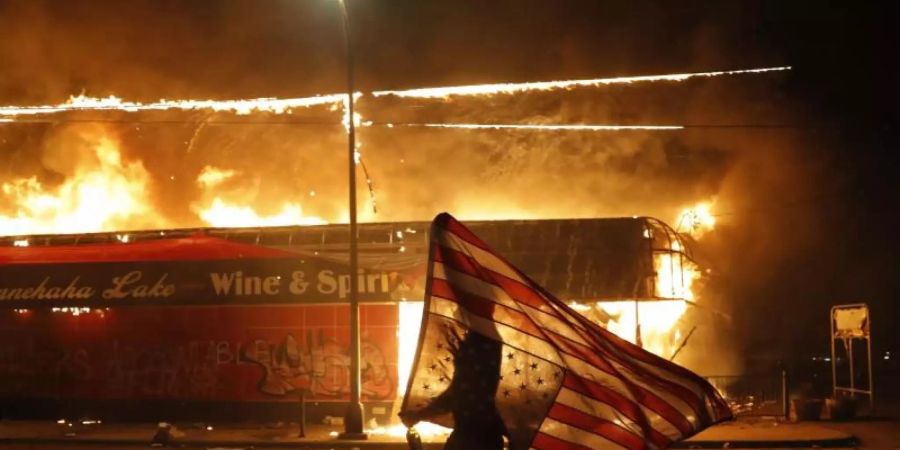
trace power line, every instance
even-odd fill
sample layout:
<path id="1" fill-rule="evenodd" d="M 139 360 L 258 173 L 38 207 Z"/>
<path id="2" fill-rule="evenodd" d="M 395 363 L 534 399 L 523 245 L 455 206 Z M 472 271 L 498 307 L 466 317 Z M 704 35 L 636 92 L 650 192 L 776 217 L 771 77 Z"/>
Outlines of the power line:
<path id="1" fill-rule="evenodd" d="M 281 120 L 277 121 L 267 120 L 263 121 L 257 120 L 217 120 L 213 121 L 197 119 L 153 119 L 149 120 L 143 119 L 85 119 L 77 118 L 55 119 L 26 119 L 4 120 L 0 117 L 0 126 L 21 124 L 25 125 L 30 124 L 84 123 L 108 123 L 131 124 L 194 124 L 205 123 L 208 125 L 292 125 L 315 126 L 342 126 L 339 121 L 327 121 Z"/>
<path id="2" fill-rule="evenodd" d="M 799 130 L 819 130 L 834 129 L 834 125 L 801 124 L 663 124 L 548 124 L 510 123 L 464 123 L 442 122 L 383 122 L 375 121 L 364 124 L 361 128 L 381 127 L 390 128 L 396 127 L 478 131 L 645 131 L 681 131 L 695 129 L 776 129 Z M 343 126 L 339 121 L 281 120 L 216 120 L 212 121 L 196 119 L 118 119 L 78 118 L 42 119 L 25 118 L 21 119 L 8 119 L 0 118 L 0 126 L 39 124 L 84 123 L 145 124 L 192 124 L 205 123 L 211 126 L 272 125 L 317 126 L 324 127 Z"/>

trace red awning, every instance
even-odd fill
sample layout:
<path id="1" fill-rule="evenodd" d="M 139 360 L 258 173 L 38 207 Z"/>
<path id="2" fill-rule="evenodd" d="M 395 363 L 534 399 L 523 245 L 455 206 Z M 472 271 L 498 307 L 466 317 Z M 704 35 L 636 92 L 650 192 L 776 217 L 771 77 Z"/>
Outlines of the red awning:
<path id="1" fill-rule="evenodd" d="M 243 259 L 298 258 L 299 254 L 269 247 L 246 244 L 199 234 L 195 236 L 128 243 L 111 243 L 58 246 L 0 247 L 0 265 L 109 262 L 157 261 Z"/>

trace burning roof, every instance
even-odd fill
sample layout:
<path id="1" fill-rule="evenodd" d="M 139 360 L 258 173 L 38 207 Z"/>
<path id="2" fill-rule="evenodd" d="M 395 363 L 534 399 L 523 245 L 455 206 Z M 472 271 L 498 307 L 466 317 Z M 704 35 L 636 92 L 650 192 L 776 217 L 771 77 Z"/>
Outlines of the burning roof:
<path id="1" fill-rule="evenodd" d="M 665 298 L 688 298 L 681 268 L 690 260 L 681 238 L 663 222 L 647 217 L 624 218 L 496 221 L 475 221 L 466 223 L 502 254 L 540 283 L 564 299 L 583 301 L 604 299 Z M 153 240 L 158 248 L 169 248 L 173 242 L 200 234 L 253 245 L 291 250 L 343 262 L 347 259 L 347 227 L 343 225 L 318 225 L 299 227 L 223 228 L 80 234 L 76 235 L 46 235 L 7 237 L 0 240 L 0 265 L 30 259 L 25 255 L 52 254 L 78 255 L 103 250 L 118 254 L 145 249 Z M 375 270 L 401 270 L 423 265 L 427 251 L 428 222 L 367 223 L 360 226 L 361 266 Z M 661 285 L 656 282 L 657 277 L 671 280 Z M 38 247 L 29 251 L 16 246 Z M 660 263 L 661 257 L 669 263 Z"/>

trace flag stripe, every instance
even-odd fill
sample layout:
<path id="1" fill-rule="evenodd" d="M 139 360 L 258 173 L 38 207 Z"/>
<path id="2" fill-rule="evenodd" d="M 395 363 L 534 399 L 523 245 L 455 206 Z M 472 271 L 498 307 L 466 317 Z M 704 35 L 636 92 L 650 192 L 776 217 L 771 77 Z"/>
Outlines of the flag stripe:
<path id="1" fill-rule="evenodd" d="M 539 431 L 545 434 L 570 442 L 577 443 L 593 449 L 611 449 L 618 448 L 627 449 L 627 447 L 605 437 L 578 428 L 559 421 L 548 416 L 541 425 Z"/>
<path id="2" fill-rule="evenodd" d="M 439 279 L 444 280 L 464 290 L 487 300 L 502 304 L 510 308 L 521 310 L 521 305 L 513 300 L 508 294 L 495 284 L 489 283 L 475 277 L 456 270 L 439 262 L 435 262 L 433 270 L 435 279 Z"/>
<path id="3" fill-rule="evenodd" d="M 633 361 L 633 365 L 639 362 L 645 370 L 652 370 L 655 376 L 662 374 L 664 383 L 676 382 L 698 396 L 698 400 L 690 402 L 702 424 L 709 424 L 732 417 L 727 404 L 715 388 L 699 376 L 671 362 L 651 353 L 644 351 L 589 320 L 583 316 L 579 315 L 573 319 L 584 327 L 572 327 L 587 335 L 587 338 L 595 343 L 599 350 L 606 350 L 610 354 L 616 354 L 621 355 L 620 361 Z M 551 297 L 547 299 L 556 306 L 565 308 L 564 304 L 557 299 Z M 543 291 L 538 285 L 536 288 Z"/>
<path id="4" fill-rule="evenodd" d="M 562 387 L 556 399 L 557 403 L 577 409 L 587 414 L 605 419 L 618 424 L 635 435 L 644 436 L 644 430 L 636 423 L 611 405 L 579 393 L 566 387 Z M 657 444 L 662 445 L 666 445 L 672 441 L 659 432 L 651 433 L 651 438 L 659 438 Z"/>
<path id="5" fill-rule="evenodd" d="M 472 244 L 452 234 L 443 234 L 436 237 L 438 243 L 445 248 L 449 248 L 469 256 L 476 261 L 478 265 L 509 278 L 519 281 L 521 283 L 526 283 L 525 278 L 501 258 L 495 254 L 489 252 L 478 246 Z"/>
<path id="6" fill-rule="evenodd" d="M 631 370 L 635 370 L 635 365 L 639 365 L 646 371 L 650 371 L 658 382 L 670 386 L 679 392 L 682 399 L 689 399 L 692 395 L 697 397 L 692 400 L 688 400 L 688 404 L 697 405 L 694 409 L 701 423 L 708 424 L 731 417 L 730 411 L 718 391 L 703 379 L 673 363 L 648 352 L 630 352 L 632 345 L 613 345 L 615 340 L 628 343 L 612 333 L 597 326 L 591 326 L 582 331 L 594 336 L 597 344 L 597 349 L 604 352 L 608 357 L 615 358 L 620 362 L 631 361 Z M 717 408 L 709 402 L 702 400 L 706 398 L 719 400 Z M 681 370 L 674 371 L 668 370 L 672 365 Z M 588 325 L 596 325 L 589 322 Z"/>
<path id="7" fill-rule="evenodd" d="M 450 288 L 438 280 L 434 280 L 432 295 L 449 300 L 457 300 L 457 305 L 473 317 L 466 319 L 451 301 L 443 302 L 442 314 L 456 319 L 478 330 L 494 331 L 486 321 L 491 321 L 505 326 L 496 329 L 508 345 L 529 353 L 537 351 L 537 355 L 552 362 L 559 363 L 559 358 L 551 356 L 554 342 L 557 350 L 562 351 L 567 356 L 579 359 L 593 368 L 604 373 L 594 372 L 594 377 L 602 379 L 607 386 L 618 386 L 617 390 L 622 396 L 636 391 L 639 395 L 634 397 L 646 400 L 641 404 L 674 423 L 686 423 L 685 427 L 693 428 L 690 424 L 685 422 L 685 416 L 673 408 L 666 409 L 667 403 L 656 394 L 647 390 L 644 385 L 629 387 L 622 383 L 619 372 L 606 361 L 587 350 L 579 347 L 558 335 L 553 343 L 543 340 L 548 334 L 542 333 L 531 324 L 526 327 L 522 325 L 528 318 L 518 317 L 514 319 L 508 316 L 519 313 L 480 299 L 460 301 L 452 292 L 444 292 Z M 520 332 L 528 336 L 517 337 Z M 515 342 L 527 341 L 525 345 Z M 483 308 L 486 303 L 491 308 Z"/>
<path id="8" fill-rule="evenodd" d="M 570 325 L 563 319 L 558 316 L 550 314 L 538 309 L 533 308 L 527 305 L 520 305 L 522 309 L 523 313 L 527 314 L 537 325 L 559 335 L 564 336 L 569 339 L 582 344 L 587 344 L 581 333 L 578 333 L 576 329 Z"/>
<path id="9" fill-rule="evenodd" d="M 616 409 L 641 427 L 645 435 L 649 436 L 654 441 L 676 440 L 683 436 L 682 432 L 663 417 L 648 409 L 644 409 L 606 386 L 584 377 L 569 373 L 564 380 L 563 386 L 594 400 L 608 404 Z M 652 417 L 647 417 L 652 414 L 660 419 L 654 421 Z"/>
<path id="10" fill-rule="evenodd" d="M 455 302 L 437 297 L 432 297 L 430 313 L 438 315 L 458 322 L 489 338 L 499 341 L 506 345 L 557 365 L 563 364 L 555 349 L 543 339 L 528 334 L 508 325 L 485 318 L 464 310 Z"/>
<path id="11" fill-rule="evenodd" d="M 481 318 L 495 321 L 506 325 L 512 329 L 531 335 L 529 342 L 535 343 L 543 338 L 550 337 L 550 341 L 558 346 L 560 350 L 589 364 L 609 375 L 608 380 L 612 382 L 619 382 L 620 368 L 615 367 L 578 343 L 572 342 L 561 336 L 554 338 L 546 333 L 542 333 L 527 316 L 498 304 L 458 291 L 454 292 L 451 286 L 445 280 L 435 279 L 432 286 L 432 295 L 457 302 L 468 312 Z M 667 403 L 659 396 L 669 396 L 666 391 L 653 391 L 644 382 L 639 385 L 633 388 L 639 390 L 643 398 L 648 398 L 648 403 L 644 406 L 660 405 Z M 682 417 L 691 417 L 693 412 L 685 412 L 684 409 L 691 409 L 688 403 L 680 405 Z M 513 331 L 506 329 L 508 335 L 513 335 Z M 666 411 L 656 411 L 661 414 L 666 414 Z M 669 418 L 675 422 L 679 419 Z M 673 402 L 670 397 L 669 403 Z M 623 390 L 628 389 L 623 386 Z"/>
<path id="12" fill-rule="evenodd" d="M 606 351 L 602 346 L 588 346 L 582 343 L 572 341 L 563 336 L 555 336 L 557 344 L 565 347 L 568 351 L 573 352 L 589 363 L 609 373 L 624 376 L 638 384 L 645 390 L 659 397 L 669 397 L 673 394 L 678 400 L 674 402 L 669 399 L 669 403 L 680 403 L 678 408 L 686 417 L 704 417 L 700 414 L 707 412 L 702 407 L 698 412 L 694 405 L 701 401 L 701 397 L 680 385 L 671 382 L 650 371 L 637 371 L 626 365 L 615 356 Z M 598 349 L 604 355 L 597 354 Z"/>
<path id="13" fill-rule="evenodd" d="M 566 441 L 544 433 L 539 432 L 536 436 L 532 445 L 533 448 L 540 450 L 597 450 L 592 448 Z"/>
<path id="14" fill-rule="evenodd" d="M 506 349 L 497 375 L 505 394 L 495 398 L 512 450 L 531 447 L 540 450 L 583 450 L 599 448 L 654 449 L 667 447 L 672 441 L 690 436 L 710 424 L 731 416 L 727 404 L 709 383 L 682 367 L 653 355 L 615 335 L 569 307 L 517 269 L 451 216 L 442 213 L 435 219 L 431 232 L 429 268 L 426 284 L 426 313 L 416 361 L 422 358 L 441 363 L 452 361 L 453 375 L 446 390 L 437 397 L 427 388 L 435 376 L 416 363 L 401 412 L 405 423 L 463 417 L 483 407 L 474 399 L 484 397 L 474 387 L 492 385 L 468 381 L 472 376 L 491 383 L 478 372 L 483 368 L 497 367 L 493 362 L 500 353 L 490 341 L 478 342 L 482 335 L 501 344 Z M 523 363 L 531 367 L 524 375 L 519 373 Z M 453 322 L 434 323 L 445 318 Z M 480 360 L 491 365 L 481 367 Z M 515 395 L 509 395 L 514 383 Z"/>
<path id="15" fill-rule="evenodd" d="M 434 253 L 435 262 L 439 262 L 455 270 L 480 279 L 504 290 L 513 299 L 518 302 L 555 315 L 556 311 L 549 307 L 543 297 L 520 281 L 509 277 L 504 274 L 483 266 L 479 266 L 477 261 L 471 256 L 451 248 L 443 246 L 435 246 Z"/>
<path id="16" fill-rule="evenodd" d="M 506 306 L 480 297 L 459 289 L 455 289 L 445 280 L 435 279 L 432 285 L 432 295 L 454 301 L 471 313 L 487 319 L 493 320 L 519 329 L 524 332 L 536 337 L 542 337 L 543 334 L 535 323 L 526 314 Z"/>
<path id="17" fill-rule="evenodd" d="M 632 345 L 623 345 L 628 342 L 617 336 L 611 332 L 589 321 L 585 320 L 583 321 L 587 326 L 585 330 L 604 339 L 597 339 L 604 347 L 616 352 L 628 355 L 631 358 L 659 368 L 666 371 L 673 372 L 697 386 L 708 394 L 717 393 L 706 381 L 694 373 L 672 362 L 651 353 L 644 351 L 637 347 Z M 619 341 L 622 345 L 612 345 L 614 341 Z M 712 389 L 705 389 L 707 387 Z"/>
<path id="18" fill-rule="evenodd" d="M 556 336 L 554 341 L 564 349 L 564 353 L 580 360 L 585 366 L 570 366 L 574 374 L 593 377 L 599 381 L 601 380 L 609 387 L 624 385 L 616 390 L 621 393 L 623 389 L 631 394 L 633 401 L 652 410 L 679 427 L 682 432 L 690 432 L 694 427 L 688 420 L 685 413 L 677 409 L 658 395 L 650 390 L 644 385 L 631 377 L 632 384 L 626 384 L 622 382 L 623 374 L 609 363 L 588 349 L 581 348 L 561 336 Z M 683 408 L 691 409 L 684 404 Z"/>
<path id="19" fill-rule="evenodd" d="M 654 393 L 646 389 L 646 385 L 635 385 L 629 388 L 621 384 L 619 391 L 631 391 L 634 400 L 663 417 L 669 422 L 677 425 L 680 431 L 686 434 L 691 432 L 695 427 L 686 419 L 694 412 L 680 411 Z M 579 348 L 561 336 L 557 336 L 556 339 L 551 339 L 558 349 L 573 357 L 577 358 L 599 370 L 606 373 L 593 375 L 619 386 L 621 374 L 606 361 L 592 352 Z M 462 303 L 469 313 L 487 320 L 496 320 L 493 315 L 493 308 L 487 309 L 482 305 L 496 305 L 489 302 L 480 302 L 476 300 Z M 508 326 L 502 331 L 508 336 L 515 336 L 518 330 L 530 336 L 526 340 L 533 345 L 542 340 L 530 326 L 528 331 L 516 328 L 518 324 L 503 323 Z M 453 299 L 453 295 L 447 292 L 446 281 L 434 279 L 432 295 Z M 549 342 L 541 342 L 546 345 L 540 345 L 541 356 L 552 361 L 559 361 L 558 357 L 554 358 L 549 356 L 551 348 Z M 512 345 L 527 352 L 528 345 Z M 691 407 L 681 404 L 682 409 Z M 454 312 L 454 317 L 458 317 L 458 312 Z M 479 328 L 489 328 L 489 326 L 480 326 Z"/>
<path id="20" fill-rule="evenodd" d="M 658 404 L 638 394 L 635 387 L 617 378 L 597 370 L 580 359 L 564 355 L 563 359 L 570 371 L 570 375 L 580 377 L 586 381 L 590 381 L 594 384 L 604 386 L 615 392 L 630 403 L 629 407 L 636 409 L 641 414 L 638 423 L 643 427 L 652 423 L 647 420 L 653 417 L 659 417 L 666 422 L 657 430 L 669 436 L 675 438 L 683 436 L 690 430 L 690 426 L 681 414 L 667 409 L 660 409 Z M 668 432 L 669 429 L 676 430 L 674 434 Z"/>
<path id="21" fill-rule="evenodd" d="M 467 308 L 465 304 L 459 303 L 454 304 L 450 299 L 435 303 L 441 315 L 458 320 L 490 337 L 502 339 L 508 345 L 522 351 L 530 353 L 557 364 L 561 363 L 558 356 L 554 356 L 552 343 L 545 341 L 533 328 L 530 333 L 517 324 L 494 316 L 496 310 L 487 310 L 475 311 Z M 616 391 L 624 397 L 636 390 L 640 395 L 634 397 L 646 400 L 640 403 L 674 423 L 685 423 L 686 427 L 692 428 L 690 424 L 685 422 L 684 416 L 672 408 L 666 410 L 664 401 L 641 386 L 632 386 L 631 389 L 622 382 L 616 370 L 594 354 L 572 346 L 563 339 L 558 344 L 565 346 L 562 350 L 565 356 L 579 359 L 592 368 L 602 372 L 594 371 L 593 376 L 600 379 L 608 386 L 618 386 Z M 435 297 L 442 297 L 440 290 L 436 289 L 432 291 Z M 497 332 L 499 336 L 489 336 L 489 332 Z M 491 328 L 492 322 L 502 326 Z M 595 366 L 606 364 L 603 368 Z M 435 281 L 435 287 L 441 285 Z M 461 314 L 460 307 L 466 314 Z"/>
<path id="22" fill-rule="evenodd" d="M 442 224 L 439 224 L 444 231 L 453 234 L 460 239 L 478 247 L 489 253 L 493 253 L 493 252 L 488 245 L 470 230 L 454 219 L 452 219 Z"/>
<path id="23" fill-rule="evenodd" d="M 548 417 L 576 428 L 601 436 L 622 446 L 631 449 L 640 449 L 643 445 L 644 440 L 640 436 L 636 435 L 629 430 L 611 421 L 595 416 L 587 414 L 577 409 L 558 403 L 556 403 L 548 413 Z"/>

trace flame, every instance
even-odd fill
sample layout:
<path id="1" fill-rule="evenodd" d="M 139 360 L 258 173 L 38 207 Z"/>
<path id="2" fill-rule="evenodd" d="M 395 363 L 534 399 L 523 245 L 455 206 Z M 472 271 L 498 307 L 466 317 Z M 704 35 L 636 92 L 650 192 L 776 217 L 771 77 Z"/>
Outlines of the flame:
<path id="1" fill-rule="evenodd" d="M 452 430 L 442 426 L 428 422 L 420 422 L 412 428 L 423 438 L 432 438 L 444 436 L 448 436 Z M 408 428 L 401 424 L 393 424 L 395 425 L 367 428 L 365 432 L 372 435 L 398 437 L 405 437 L 407 433 Z"/>
<path id="2" fill-rule="evenodd" d="M 221 169 L 211 166 L 205 166 L 201 171 L 200 175 L 197 178 L 197 183 L 205 188 L 211 188 L 234 176 L 237 173 L 233 170 Z"/>
<path id="3" fill-rule="evenodd" d="M 656 296 L 662 298 L 694 300 L 694 294 L 691 289 L 694 281 L 700 275 L 695 265 L 682 254 L 679 242 L 674 240 L 672 250 L 675 252 L 659 252 L 654 255 L 654 267 L 656 274 Z"/>
<path id="4" fill-rule="evenodd" d="M 716 224 L 715 216 L 712 213 L 712 201 L 708 201 L 699 203 L 693 206 L 685 208 L 681 211 L 675 223 L 678 231 L 682 231 L 692 235 L 693 237 L 698 238 L 707 232 L 713 230 Z"/>
<path id="5" fill-rule="evenodd" d="M 602 125 L 580 124 L 488 124 L 462 123 L 417 123 L 395 124 L 388 123 L 384 125 L 392 128 L 396 126 L 411 127 L 438 128 L 458 129 L 481 130 L 508 130 L 555 131 L 632 131 L 636 130 L 651 131 L 682 130 L 685 126 L 677 125 Z"/>
<path id="6" fill-rule="evenodd" d="M 678 82 L 701 77 L 705 78 L 729 75 L 752 74 L 792 70 L 790 66 L 782 66 L 736 70 L 688 73 L 642 76 L 605 78 L 573 80 L 533 82 L 519 83 L 502 83 L 413 89 L 405 90 L 389 90 L 372 92 L 375 97 L 390 96 L 409 98 L 438 99 L 444 99 L 455 96 L 489 95 L 510 94 L 534 91 L 567 90 L 579 87 L 596 87 L 606 85 L 667 81 Z"/>
<path id="7" fill-rule="evenodd" d="M 278 114 L 289 113 L 292 109 L 339 103 L 343 97 L 342 93 L 289 99 L 267 98 L 229 100 L 170 100 L 162 99 L 156 102 L 146 103 L 127 101 L 115 96 L 103 97 L 93 97 L 82 95 L 72 96 L 64 103 L 52 105 L 24 106 L 0 106 L 0 116 L 29 116 L 76 111 L 111 111 L 134 112 L 182 110 L 181 111 L 209 110 L 217 112 L 229 112 L 241 115 L 246 115 L 257 112 L 266 112 Z"/>
<path id="8" fill-rule="evenodd" d="M 638 331 L 640 334 L 640 342 L 643 348 L 664 358 L 670 358 L 681 343 L 682 336 L 681 319 L 687 311 L 688 303 L 696 300 L 693 290 L 695 282 L 701 274 L 697 267 L 684 253 L 684 244 L 679 240 L 673 240 L 670 248 L 654 251 L 653 260 L 655 274 L 654 299 L 613 301 L 603 301 L 584 304 L 571 304 L 575 309 L 592 319 L 604 323 L 607 329 L 622 338 L 634 343 L 638 342 Z"/>
<path id="9" fill-rule="evenodd" d="M 424 306 L 424 302 L 401 302 L 398 307 L 399 312 L 398 331 L 398 389 L 405 391 L 411 371 L 418 342 L 423 310 Z"/>
<path id="10" fill-rule="evenodd" d="M 270 215 L 261 215 L 251 207 L 228 203 L 217 196 L 209 206 L 199 212 L 200 217 L 208 224 L 214 227 L 250 227 L 273 226 L 308 225 L 320 225 L 328 222 L 316 216 L 307 216 L 303 214 L 301 206 L 290 202 L 284 203 L 280 212 Z"/>
<path id="11" fill-rule="evenodd" d="M 669 358 L 678 344 L 676 335 L 680 333 L 677 325 L 687 309 L 687 303 L 682 300 L 638 301 L 621 301 L 597 302 L 593 306 L 601 309 L 611 317 L 606 328 L 623 339 L 636 344 L 637 319 L 640 323 L 641 343 L 644 349 L 665 358 Z M 634 309 L 637 302 L 637 311 Z"/>
<path id="12" fill-rule="evenodd" d="M 115 96 L 104 97 L 72 96 L 65 102 L 58 104 L 30 106 L 0 106 L 0 116 L 32 116 L 77 111 L 112 111 L 133 112 L 156 111 L 188 111 L 207 110 L 245 115 L 257 112 L 280 114 L 290 113 L 294 109 L 325 105 L 335 105 L 346 101 L 346 94 L 327 94 L 305 97 L 281 99 L 277 98 L 267 98 L 224 100 L 165 100 L 147 103 L 123 100 Z M 370 94 L 375 97 L 392 96 L 406 98 L 435 99 L 446 99 L 452 96 L 484 96 L 539 91 L 568 90 L 580 87 L 597 87 L 607 85 L 649 82 L 679 82 L 695 78 L 708 78 L 722 76 L 786 71 L 791 70 L 790 66 L 747 69 L 640 76 L 516 83 L 503 83 L 393 90 L 374 91 Z M 356 91 L 353 96 L 355 101 L 364 94 Z M 10 117 L 3 117 L 0 122 L 10 122 Z"/>
<path id="13" fill-rule="evenodd" d="M 73 165 L 72 172 L 59 186 L 45 186 L 36 176 L 16 179 L 0 184 L 0 196 L 8 213 L 0 213 L 0 235 L 16 235 L 50 233 L 72 233 L 116 230 L 143 224 L 160 225 L 146 194 L 151 177 L 140 161 L 123 163 L 117 141 L 101 127 L 80 128 L 76 141 L 87 143 L 87 148 L 81 147 L 63 150 L 72 154 L 68 157 L 84 157 Z"/>
<path id="14" fill-rule="evenodd" d="M 398 340 L 398 389 L 399 393 L 395 410 L 399 409 L 411 372 L 418 343 L 424 305 L 422 301 L 405 301 L 398 304 L 398 311 L 399 317 L 397 334 Z M 448 435 L 451 430 L 442 426 L 426 422 L 420 422 L 413 427 L 422 438 L 431 438 Z M 401 424 L 394 424 L 387 426 L 372 426 L 365 430 L 368 434 L 398 437 L 405 437 L 408 428 Z"/>
<path id="15" fill-rule="evenodd" d="M 302 208 L 299 204 L 291 202 L 283 202 L 281 210 L 273 214 L 262 214 L 252 207 L 247 199 L 253 197 L 254 192 L 250 192 L 240 189 L 227 189 L 223 184 L 238 175 L 237 171 L 229 169 L 223 169 L 212 166 L 205 166 L 201 171 L 196 180 L 197 184 L 203 191 L 202 197 L 207 200 L 192 207 L 206 224 L 216 227 L 249 227 L 270 226 L 317 225 L 328 223 L 319 217 L 304 215 Z"/>

